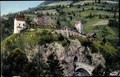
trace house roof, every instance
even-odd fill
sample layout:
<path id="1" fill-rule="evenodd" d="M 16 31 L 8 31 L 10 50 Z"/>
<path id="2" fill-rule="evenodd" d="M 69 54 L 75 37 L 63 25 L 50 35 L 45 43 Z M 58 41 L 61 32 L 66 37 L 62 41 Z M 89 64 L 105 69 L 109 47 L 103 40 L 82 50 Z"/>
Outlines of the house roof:
<path id="1" fill-rule="evenodd" d="M 17 21 L 25 21 L 25 19 L 21 18 L 16 18 Z"/>

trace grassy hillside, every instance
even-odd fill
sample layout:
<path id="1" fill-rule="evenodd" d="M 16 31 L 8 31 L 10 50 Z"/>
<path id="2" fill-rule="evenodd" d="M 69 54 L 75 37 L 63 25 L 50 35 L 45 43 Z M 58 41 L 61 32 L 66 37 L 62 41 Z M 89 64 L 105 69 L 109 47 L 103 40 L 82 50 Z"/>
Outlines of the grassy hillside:
<path id="1" fill-rule="evenodd" d="M 101 39 L 102 41 L 103 36 L 106 36 L 107 40 L 111 42 L 112 44 L 114 40 L 116 46 L 118 45 L 117 41 L 119 37 L 118 36 L 118 32 L 119 30 L 117 25 L 118 25 L 119 15 L 119 10 L 117 10 L 116 15 L 116 17 L 114 17 L 115 13 L 115 8 L 118 6 L 116 5 L 101 3 L 102 4 L 94 3 L 94 0 L 84 0 L 76 2 L 70 1 L 52 1 L 48 2 L 46 1 L 41 4 L 45 6 L 41 7 L 37 7 L 32 9 L 30 9 L 26 12 L 23 12 L 25 16 L 25 18 L 30 18 L 30 20 L 34 20 L 32 19 L 38 16 L 37 15 L 41 14 L 44 15 L 51 16 L 52 20 L 52 23 L 54 23 L 54 25 L 58 25 L 57 22 L 58 21 L 60 22 L 60 26 L 65 27 L 74 27 L 75 21 L 81 19 L 84 29 L 84 33 L 87 34 L 95 32 L 98 34 L 99 39 Z M 115 22 L 116 24 L 112 23 L 113 26 L 111 26 L 109 25 L 109 21 L 110 19 L 114 20 L 118 20 Z M 8 33 L 9 32 L 5 30 L 7 29 L 1 29 L 4 30 L 3 33 L 3 34 L 7 33 L 10 35 L 11 33 L 12 35 L 13 27 L 12 30 Z M 83 6 L 79 5 L 83 2 L 86 4 Z M 8 24 L 5 24 L 4 22 L 2 23 L 6 25 L 4 26 L 8 26 Z M 10 24 L 10 26 L 13 26 L 13 24 Z M 107 31 L 103 31 L 106 30 L 107 28 Z M 101 1 L 104 2 L 104 0 Z M 69 7 L 66 6 L 69 5 Z M 36 11 L 37 13 L 37 14 L 35 13 Z M 3 37 L 5 36 L 4 34 Z"/>
<path id="2" fill-rule="evenodd" d="M 46 5 L 46 6 L 50 6 L 63 5 L 68 5 L 74 1 L 55 1 Z"/>
<path id="3" fill-rule="evenodd" d="M 87 38 L 83 38 L 78 36 L 73 36 L 68 39 L 69 38 L 61 38 L 64 36 L 62 36 L 58 34 L 51 34 L 52 30 L 53 29 L 45 29 L 47 30 L 42 29 L 38 29 L 34 31 L 30 31 L 28 30 L 24 32 L 24 31 L 19 34 L 13 34 L 3 41 L 2 41 L 1 45 L 3 58 L 7 57 L 10 53 L 15 52 L 13 51 L 17 48 L 22 49 L 20 50 L 28 56 L 31 54 L 34 54 L 34 50 L 35 46 L 40 45 L 44 45 L 48 43 L 51 43 L 55 41 L 58 42 L 64 46 L 65 46 L 69 43 L 65 40 L 74 39 L 78 39 L 81 43 L 84 46 L 88 45 L 86 46 L 90 47 L 92 53 L 101 53 L 105 58 L 107 62 L 106 63 L 108 64 L 109 68 L 112 68 L 112 70 L 114 65 L 114 69 L 118 69 L 119 65 L 117 66 L 115 65 L 119 63 L 118 58 L 119 58 L 119 54 L 118 49 L 113 46 L 113 45 L 108 42 L 104 44 L 103 45 L 102 41 L 98 40 L 99 39 L 92 41 L 88 40 Z M 31 51 L 33 52 L 30 52 Z"/>

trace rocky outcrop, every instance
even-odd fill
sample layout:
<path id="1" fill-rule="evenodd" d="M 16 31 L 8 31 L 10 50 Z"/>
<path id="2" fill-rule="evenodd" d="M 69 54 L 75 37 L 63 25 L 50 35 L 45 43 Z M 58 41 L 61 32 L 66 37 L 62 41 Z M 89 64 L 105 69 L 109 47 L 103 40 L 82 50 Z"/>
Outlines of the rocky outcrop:
<path id="1" fill-rule="evenodd" d="M 105 60 L 103 56 L 101 55 L 103 54 L 97 53 L 95 53 L 91 54 L 92 59 L 91 57 L 92 65 L 96 66 L 101 65 L 104 67 L 105 67 Z"/>
<path id="2" fill-rule="evenodd" d="M 30 62 L 34 61 L 34 56 L 35 58 L 38 62 L 40 61 L 40 56 L 42 56 L 46 64 L 47 62 L 45 61 L 49 61 L 47 60 L 49 55 L 54 52 L 55 53 L 57 57 L 60 62 L 61 66 L 63 66 L 64 70 L 63 71 L 65 76 L 71 76 L 76 75 L 74 76 L 81 75 L 79 76 L 84 75 L 92 75 L 92 71 L 94 70 L 94 67 L 96 67 L 100 65 L 103 65 L 101 66 L 105 67 L 105 61 L 103 56 L 99 53 L 92 53 L 90 48 L 88 47 L 82 46 L 78 39 L 74 39 L 74 40 L 67 38 L 66 40 L 70 42 L 65 46 L 62 44 L 61 45 L 61 41 L 55 41 L 51 43 L 47 43 L 43 45 L 39 45 L 37 42 L 37 45 L 33 45 L 29 43 L 25 43 L 23 50 L 25 54 L 26 54 L 28 59 Z M 7 51 L 6 49 L 8 48 L 5 47 L 1 49 L 4 51 Z M 38 55 L 37 60 L 36 57 L 37 53 Z M 9 46 L 11 45 L 7 44 L 9 48 Z M 6 52 L 2 53 L 4 54 Z M 87 69 L 86 67 L 87 64 Z M 39 66 L 39 62 L 38 64 Z"/>
<path id="3" fill-rule="evenodd" d="M 118 71 L 114 71 L 110 73 L 110 76 L 120 76 L 120 70 L 116 70 Z"/>
<path id="4" fill-rule="evenodd" d="M 81 45 L 81 44 L 78 39 L 73 40 L 69 39 L 70 42 L 69 46 L 65 47 L 63 47 L 60 43 L 56 42 L 54 42 L 49 44 L 41 45 L 43 46 L 38 45 L 34 47 L 31 51 L 31 53 L 32 53 L 34 50 L 34 55 L 35 53 L 39 54 L 37 53 L 42 53 L 42 55 L 45 61 L 47 61 L 47 57 L 52 53 L 54 53 L 52 52 L 56 53 L 57 57 L 60 61 L 62 66 L 63 66 L 64 70 L 64 75 L 67 76 L 73 76 L 75 72 L 76 67 L 75 64 L 75 63 L 79 64 L 77 63 L 82 63 L 87 64 L 93 67 L 96 67 L 101 64 L 101 66 L 102 64 L 104 68 L 105 66 L 105 61 L 103 57 L 100 53 L 91 53 L 91 49 L 90 51 L 89 47 L 85 47 Z M 30 55 L 34 56 L 33 55 L 33 54 L 31 54 Z M 30 57 L 29 55 L 28 57 Z"/>

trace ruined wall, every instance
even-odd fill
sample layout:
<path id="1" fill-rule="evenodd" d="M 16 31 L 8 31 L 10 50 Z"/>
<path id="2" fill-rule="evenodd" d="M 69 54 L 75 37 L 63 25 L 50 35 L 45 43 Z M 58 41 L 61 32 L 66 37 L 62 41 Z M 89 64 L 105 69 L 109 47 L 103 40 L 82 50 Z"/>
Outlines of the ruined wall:
<path id="1" fill-rule="evenodd" d="M 66 37 L 73 36 L 77 36 L 86 37 L 86 36 L 81 34 L 77 32 L 72 31 L 67 29 L 68 30 L 55 30 L 53 33 L 55 32 L 59 34 L 61 34 Z"/>

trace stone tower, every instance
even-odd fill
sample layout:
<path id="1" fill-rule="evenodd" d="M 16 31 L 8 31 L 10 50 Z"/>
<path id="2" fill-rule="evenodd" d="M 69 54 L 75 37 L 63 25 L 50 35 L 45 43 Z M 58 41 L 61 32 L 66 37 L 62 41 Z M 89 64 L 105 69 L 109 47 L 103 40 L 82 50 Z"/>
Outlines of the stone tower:
<path id="1" fill-rule="evenodd" d="M 75 22 L 75 26 L 76 30 L 80 33 L 83 33 L 83 27 L 80 19 L 79 21 L 77 21 Z"/>

